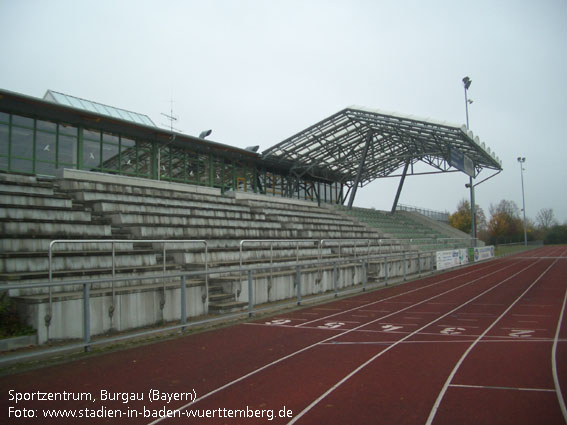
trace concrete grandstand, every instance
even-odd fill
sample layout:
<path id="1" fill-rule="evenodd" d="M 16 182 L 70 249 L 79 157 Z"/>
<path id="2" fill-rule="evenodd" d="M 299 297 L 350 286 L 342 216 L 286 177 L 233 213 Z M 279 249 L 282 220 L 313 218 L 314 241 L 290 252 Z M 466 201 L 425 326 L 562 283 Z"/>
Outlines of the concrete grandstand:
<path id="1" fill-rule="evenodd" d="M 413 163 L 424 162 L 439 172 L 460 171 L 452 159 L 456 149 L 472 162 L 475 176 L 484 168 L 500 170 L 500 161 L 470 133 L 457 126 L 359 108 L 348 108 L 260 154 L 253 149 L 242 149 L 158 128 L 147 116 L 49 91 L 43 100 L 0 90 L 0 220 L 2 224 L 0 286 L 17 304 L 22 318 L 36 329 L 39 343 L 123 331 L 199 316 L 237 312 L 249 306 L 327 293 L 435 270 L 434 250 L 472 245 L 469 236 L 416 212 L 396 211 L 397 196 L 391 213 L 353 207 L 356 189 L 372 180 L 403 170 L 398 196 L 406 175 L 412 175 Z"/>

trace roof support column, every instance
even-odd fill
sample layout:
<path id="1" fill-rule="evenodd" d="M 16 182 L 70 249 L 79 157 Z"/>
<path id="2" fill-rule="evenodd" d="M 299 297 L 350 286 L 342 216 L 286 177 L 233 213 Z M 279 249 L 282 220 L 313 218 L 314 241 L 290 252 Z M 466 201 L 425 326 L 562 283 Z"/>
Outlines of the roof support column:
<path id="1" fill-rule="evenodd" d="M 373 138 L 373 132 L 369 130 L 366 136 L 366 140 L 362 156 L 360 162 L 359 167 L 356 178 L 352 187 L 352 192 L 350 196 L 348 204 L 348 208 L 351 209 L 352 207 L 357 190 L 361 178 L 369 148 Z"/>
<path id="2" fill-rule="evenodd" d="M 393 206 L 391 212 L 392 214 L 396 212 L 397 206 L 402 189 L 407 173 L 411 160 L 408 158 L 405 165 L 397 191 Z"/>

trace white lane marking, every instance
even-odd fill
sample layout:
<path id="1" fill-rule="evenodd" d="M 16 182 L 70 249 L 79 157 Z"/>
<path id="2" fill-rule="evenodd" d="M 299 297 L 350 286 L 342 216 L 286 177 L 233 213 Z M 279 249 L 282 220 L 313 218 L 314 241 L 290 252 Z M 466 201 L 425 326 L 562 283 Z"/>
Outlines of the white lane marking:
<path id="1" fill-rule="evenodd" d="M 319 320 L 325 320 L 335 316 L 354 311 L 367 312 L 378 312 L 380 313 L 385 312 L 390 313 L 390 311 L 375 310 L 375 311 L 366 309 L 366 307 L 372 306 L 378 304 L 395 304 L 395 301 L 388 301 L 390 300 L 425 289 L 453 280 L 458 279 L 478 271 L 481 271 L 487 268 L 491 267 L 491 265 L 486 265 L 488 266 L 476 269 L 451 277 L 420 287 L 398 294 L 382 299 L 358 306 L 353 308 L 329 315 L 301 324 L 297 325 L 299 327 L 310 324 Z M 497 273 L 499 270 L 489 273 L 487 276 Z M 512 264 L 502 269 L 503 270 L 513 266 L 515 264 Z M 454 303 L 439 303 L 443 305 L 446 304 L 456 304 Z M 402 302 L 407 304 L 409 302 Z M 476 278 L 473 282 L 477 280 Z"/>
<path id="2" fill-rule="evenodd" d="M 483 389 L 509 390 L 520 391 L 546 392 L 555 392 L 555 389 L 528 388 L 514 387 L 487 386 L 477 385 L 452 384 L 451 383 L 450 387 L 462 388 Z"/>
<path id="3" fill-rule="evenodd" d="M 425 304 L 429 301 L 470 285 L 482 279 L 484 279 L 492 275 L 503 271 L 516 265 L 516 263 L 510 263 L 510 265 L 498 269 L 492 272 L 438 294 L 412 305 L 366 323 L 352 329 L 347 330 L 312 344 L 264 365 L 221 386 L 201 396 L 195 400 L 184 405 L 174 410 L 174 412 L 180 411 L 189 407 L 197 402 L 207 398 L 246 379 L 288 359 L 341 336 L 354 332 L 367 325 L 375 323 L 388 317 L 405 311 L 417 305 Z M 154 425 L 164 420 L 164 416 L 149 423 L 148 425 Z M 511 278 L 522 271 L 534 265 L 533 264 L 518 272 L 510 277 Z M 463 275 L 457 276 L 462 277 Z"/>
<path id="4" fill-rule="evenodd" d="M 552 371 L 554 382 L 555 389 L 560 407 L 565 421 L 567 424 L 567 409 L 562 393 L 557 371 L 557 363 L 556 356 L 560 330 L 564 315 L 567 301 L 567 289 L 563 300 L 563 304 L 560 316 L 558 322 L 553 345 L 551 357 L 552 365 Z"/>
<path id="5" fill-rule="evenodd" d="M 287 425 L 292 425 L 301 418 L 322 400 L 338 388 L 361 370 L 378 358 L 406 340 L 423 330 L 431 326 L 438 321 L 441 320 L 467 305 L 510 280 L 526 270 L 534 266 L 537 263 L 535 262 L 526 267 L 477 295 L 448 312 L 409 334 L 395 343 L 388 346 L 359 366 L 344 377 L 311 403 L 292 419 Z"/>
<path id="6" fill-rule="evenodd" d="M 513 303 L 509 305 L 507 309 L 480 335 L 477 338 L 467 349 L 456 364 L 450 374 L 442 388 L 431 410 L 425 425 L 431 425 L 435 417 L 444 396 L 455 375 L 467 356 L 481 339 L 515 306 L 520 300 L 551 268 L 556 263 L 554 262 L 542 273 L 539 276 L 532 284 L 515 299 Z"/>

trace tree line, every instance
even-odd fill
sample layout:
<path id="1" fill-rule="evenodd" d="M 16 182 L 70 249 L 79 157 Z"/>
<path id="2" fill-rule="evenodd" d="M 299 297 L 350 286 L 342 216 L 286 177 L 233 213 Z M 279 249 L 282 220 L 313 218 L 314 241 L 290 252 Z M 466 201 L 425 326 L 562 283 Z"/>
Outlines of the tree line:
<path id="1" fill-rule="evenodd" d="M 488 244 L 496 244 L 524 242 L 524 223 L 518 207 L 513 201 L 501 200 L 497 205 L 490 205 L 489 212 L 491 218 L 487 218 L 481 206 L 475 206 L 475 217 L 477 237 Z M 526 217 L 527 233 L 527 241 L 542 241 L 546 244 L 552 244 L 567 243 L 567 222 L 560 224 L 555 217 L 553 210 L 549 208 L 544 208 L 537 213 L 535 221 Z M 472 228 L 472 218 L 470 202 L 464 199 L 459 202 L 455 212 L 448 217 L 450 225 L 466 233 L 471 234 Z"/>

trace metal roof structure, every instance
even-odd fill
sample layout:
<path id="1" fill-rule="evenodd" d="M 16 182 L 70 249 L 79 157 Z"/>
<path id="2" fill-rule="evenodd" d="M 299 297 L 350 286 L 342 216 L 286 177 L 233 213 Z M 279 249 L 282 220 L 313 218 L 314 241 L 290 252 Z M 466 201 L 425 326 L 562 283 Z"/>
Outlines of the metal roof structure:
<path id="1" fill-rule="evenodd" d="M 146 115 L 111 106 L 76 97 L 51 90 L 48 90 L 44 96 L 44 100 L 51 101 L 62 105 L 69 106 L 90 112 L 105 115 L 114 118 L 125 120 L 133 123 L 156 127 L 151 119 Z"/>
<path id="2" fill-rule="evenodd" d="M 501 162 L 482 142 L 463 126 L 355 106 L 344 109 L 300 132 L 263 152 L 263 158 L 267 161 L 289 166 L 297 177 L 305 175 L 341 182 L 353 191 L 349 205 L 351 205 L 358 186 L 362 187 L 375 179 L 394 176 L 395 171 L 403 169 L 401 176 L 423 174 L 463 171 L 475 178 L 484 168 L 501 171 Z M 416 163 L 425 163 L 435 170 L 431 172 L 413 172 Z"/>

